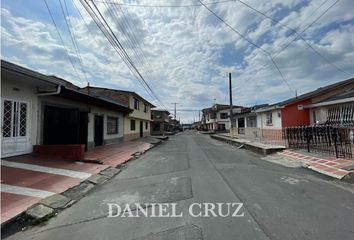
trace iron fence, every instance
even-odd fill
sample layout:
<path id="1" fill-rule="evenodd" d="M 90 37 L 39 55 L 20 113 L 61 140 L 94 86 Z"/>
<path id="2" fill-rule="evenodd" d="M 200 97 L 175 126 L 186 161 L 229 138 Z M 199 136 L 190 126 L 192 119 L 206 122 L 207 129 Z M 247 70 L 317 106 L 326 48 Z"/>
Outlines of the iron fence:
<path id="1" fill-rule="evenodd" d="M 312 126 L 292 127 L 283 129 L 283 135 L 288 144 L 289 148 L 300 149 L 305 149 L 309 152 L 316 152 L 329 154 L 334 155 L 338 158 L 353 158 L 354 132 L 354 127 L 344 126 L 322 125 L 318 125 L 316 126 Z"/>

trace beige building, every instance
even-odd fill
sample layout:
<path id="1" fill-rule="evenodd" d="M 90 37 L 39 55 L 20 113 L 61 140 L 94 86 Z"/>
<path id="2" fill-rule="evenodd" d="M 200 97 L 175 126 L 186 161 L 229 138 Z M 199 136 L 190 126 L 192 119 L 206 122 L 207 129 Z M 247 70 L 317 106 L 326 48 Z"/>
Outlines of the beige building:
<path id="1" fill-rule="evenodd" d="M 105 96 L 106 98 L 114 100 L 115 102 L 119 102 L 123 104 L 127 107 L 134 110 L 132 112 L 124 116 L 124 140 L 131 140 L 140 138 L 150 136 L 151 114 L 151 108 L 154 108 L 155 106 L 143 98 L 135 92 L 120 90 L 103 88 L 97 87 L 87 87 L 82 90 L 92 95 L 97 94 Z"/>

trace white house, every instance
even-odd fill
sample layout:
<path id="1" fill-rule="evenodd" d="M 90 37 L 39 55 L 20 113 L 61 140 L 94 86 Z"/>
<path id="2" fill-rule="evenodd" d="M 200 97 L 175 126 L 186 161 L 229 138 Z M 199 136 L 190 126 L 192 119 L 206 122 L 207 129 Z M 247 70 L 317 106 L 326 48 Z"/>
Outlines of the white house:
<path id="1" fill-rule="evenodd" d="M 39 73 L 2 60 L 1 65 L 2 84 L 1 93 L 1 122 L 2 126 L 1 147 L 1 157 L 6 157 L 24 154 L 31 153 L 34 145 L 43 145 L 47 146 L 62 145 L 82 145 L 87 149 L 102 145 L 120 141 L 123 139 L 124 115 L 133 111 L 127 106 L 102 98 L 90 96 L 77 90 L 77 87 L 62 79 L 44 75 Z"/>
<path id="2" fill-rule="evenodd" d="M 317 103 L 309 104 L 304 107 L 310 109 L 310 120 L 311 124 L 326 124 L 349 125 L 354 125 L 354 89 L 351 89 L 345 92 L 344 92 L 323 100 Z"/>
<path id="3" fill-rule="evenodd" d="M 203 124 L 205 129 L 209 131 L 229 131 L 231 127 L 230 114 L 230 105 L 218 104 L 214 104 L 212 107 L 203 109 L 202 111 L 203 113 Z M 239 106 L 233 106 L 233 114 L 239 113 L 243 107 Z"/>

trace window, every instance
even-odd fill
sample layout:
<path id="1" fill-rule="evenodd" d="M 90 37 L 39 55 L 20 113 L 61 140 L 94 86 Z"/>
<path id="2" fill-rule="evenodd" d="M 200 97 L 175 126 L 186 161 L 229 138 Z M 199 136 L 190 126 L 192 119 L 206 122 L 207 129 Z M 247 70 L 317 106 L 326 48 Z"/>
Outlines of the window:
<path id="1" fill-rule="evenodd" d="M 131 120 L 131 124 L 130 129 L 131 131 L 135 131 L 136 129 L 135 120 Z"/>
<path id="2" fill-rule="evenodd" d="M 215 111 L 213 111 L 210 115 L 210 119 L 216 119 L 216 115 L 217 115 Z"/>
<path id="3" fill-rule="evenodd" d="M 315 123 L 317 123 L 316 112 L 314 109 L 312 113 L 313 115 L 313 123 L 317 124 Z"/>
<path id="4" fill-rule="evenodd" d="M 227 119 L 228 117 L 228 113 L 220 113 L 220 119 Z"/>
<path id="5" fill-rule="evenodd" d="M 144 104 L 144 112 L 147 113 L 147 106 L 148 105 Z"/>
<path id="6" fill-rule="evenodd" d="M 139 110 L 139 100 L 135 98 L 134 99 L 134 109 Z"/>
<path id="7" fill-rule="evenodd" d="M 354 122 L 354 104 L 347 104 L 349 105 L 336 106 L 328 108 L 327 112 L 327 116 L 326 123 L 331 124 L 353 124 Z"/>
<path id="8" fill-rule="evenodd" d="M 145 122 L 145 129 L 148 130 L 148 122 Z"/>
<path id="9" fill-rule="evenodd" d="M 118 134 L 118 118 L 114 117 L 107 117 L 107 134 Z"/>
<path id="10" fill-rule="evenodd" d="M 273 125 L 272 120 L 272 112 L 268 112 L 266 116 L 266 125 L 271 125 L 269 126 Z"/>
<path id="11" fill-rule="evenodd" d="M 247 127 L 257 127 L 257 118 L 254 116 L 250 117 L 247 117 Z"/>
<path id="12" fill-rule="evenodd" d="M 27 134 L 27 112 L 28 104 L 23 102 L 14 101 L 8 100 L 4 100 L 3 105 L 3 114 L 2 119 L 3 123 L 2 130 L 2 136 L 5 137 L 25 137 Z"/>

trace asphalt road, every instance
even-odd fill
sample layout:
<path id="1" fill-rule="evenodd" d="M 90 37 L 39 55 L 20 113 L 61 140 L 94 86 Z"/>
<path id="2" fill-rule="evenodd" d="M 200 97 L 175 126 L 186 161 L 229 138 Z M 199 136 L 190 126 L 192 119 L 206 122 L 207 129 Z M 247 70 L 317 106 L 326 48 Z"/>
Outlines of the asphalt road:
<path id="1" fill-rule="evenodd" d="M 86 239 L 120 239 L 124 240 L 137 239 L 143 240 L 154 239 L 165 240 L 184 239 L 206 239 L 219 240 L 236 239 L 249 240 L 268 239 L 281 240 L 294 239 L 335 240 L 354 239 L 354 189 L 352 185 L 337 182 L 305 169 L 286 167 L 263 160 L 261 156 L 229 145 L 191 131 L 173 136 L 166 142 L 156 147 L 137 159 L 130 162 L 122 172 L 110 181 L 96 188 L 87 196 L 49 221 L 46 225 L 36 227 L 13 235 L 8 239 Z M 124 208 L 126 204 L 134 210 L 134 203 L 176 203 L 176 213 L 183 213 L 182 217 L 144 217 L 108 217 L 108 203 L 115 203 Z M 231 216 L 221 217 L 218 211 L 215 218 L 209 211 L 209 217 L 193 217 L 189 212 L 190 205 L 194 206 L 194 214 L 200 213 L 193 203 L 218 203 L 222 206 L 227 203 L 244 203 L 238 213 L 243 213 L 244 217 L 235 217 Z"/>

